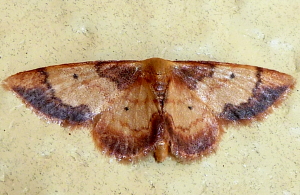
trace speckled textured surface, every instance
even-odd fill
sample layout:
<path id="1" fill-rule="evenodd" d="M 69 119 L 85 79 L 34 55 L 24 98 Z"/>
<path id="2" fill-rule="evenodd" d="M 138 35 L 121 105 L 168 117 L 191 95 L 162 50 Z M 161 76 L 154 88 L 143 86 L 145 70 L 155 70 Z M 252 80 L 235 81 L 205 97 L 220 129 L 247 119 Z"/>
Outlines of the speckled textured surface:
<path id="1" fill-rule="evenodd" d="M 56 64 L 95 60 L 113 60 L 134 59 L 138 60 L 154 57 L 159 57 L 172 60 L 210 60 L 253 65 L 285 72 L 299 79 L 300 59 L 300 17 L 299 13 L 300 1 L 282 1 L 278 0 L 266 1 L 150 1 L 146 2 L 138 1 L 39 1 L 35 0 L 19 2 L 5 0 L 0 6 L 1 43 L 0 52 L 0 80 L 18 72 Z M 300 126 L 299 122 L 300 112 L 300 99 L 299 84 L 289 98 L 264 121 L 245 128 L 228 127 L 216 153 L 192 164 L 180 164 L 170 159 L 160 164 L 156 163 L 152 157 L 133 165 L 123 165 L 102 155 L 95 149 L 88 130 L 69 131 L 55 124 L 49 124 L 37 117 L 22 105 L 16 97 L 0 88 L 0 194 L 142 194 L 300 194 Z"/>

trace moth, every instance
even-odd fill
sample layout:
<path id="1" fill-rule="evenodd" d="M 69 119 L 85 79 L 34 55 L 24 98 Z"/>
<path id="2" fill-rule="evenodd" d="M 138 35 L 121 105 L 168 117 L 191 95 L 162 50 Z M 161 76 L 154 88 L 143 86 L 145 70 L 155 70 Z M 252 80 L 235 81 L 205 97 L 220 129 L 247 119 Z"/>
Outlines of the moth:
<path id="1" fill-rule="evenodd" d="M 200 158 L 215 151 L 225 126 L 231 123 L 238 125 L 261 119 L 283 100 L 296 84 L 292 76 L 272 70 L 253 66 L 209 61 L 172 61 L 156 58 L 140 61 L 94 61 L 51 66 L 18 73 L 7 78 L 3 83 L 6 89 L 14 92 L 29 107 L 38 115 L 50 121 L 72 128 L 81 127 L 90 128 L 96 147 L 104 153 L 121 161 L 134 161 L 153 152 L 156 162 L 163 162 L 169 155 L 180 161 L 188 161 Z"/>

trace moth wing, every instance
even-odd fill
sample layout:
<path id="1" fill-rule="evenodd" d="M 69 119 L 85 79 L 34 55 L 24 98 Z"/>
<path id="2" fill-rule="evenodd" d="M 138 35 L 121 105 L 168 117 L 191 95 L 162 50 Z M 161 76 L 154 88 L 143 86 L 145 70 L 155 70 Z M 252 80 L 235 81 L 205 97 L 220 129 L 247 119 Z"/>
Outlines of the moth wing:
<path id="1" fill-rule="evenodd" d="M 100 114 L 92 133 L 95 142 L 99 149 L 105 153 L 112 156 L 119 160 L 133 161 L 148 154 L 148 153 L 153 151 L 157 138 L 156 133 L 156 129 L 152 127 L 152 118 L 153 114 L 159 112 L 156 106 L 153 102 L 154 98 L 153 93 L 150 89 L 147 82 L 143 79 L 138 81 L 131 87 L 125 90 L 123 96 L 117 99 L 117 102 L 112 103 L 110 108 Z"/>
<path id="2" fill-rule="evenodd" d="M 141 66 L 140 62 L 134 61 L 116 61 L 104 62 L 96 61 L 94 62 L 89 62 L 52 66 L 19 73 L 8 78 L 4 82 L 5 87 L 17 94 L 27 106 L 31 108 L 38 114 L 53 122 L 57 122 L 67 126 L 93 125 L 93 129 L 92 133 L 97 147 L 103 151 L 115 156 L 119 159 L 130 159 L 147 153 L 152 149 L 153 139 L 150 130 L 150 121 L 153 113 L 157 112 L 157 108 L 153 103 L 153 95 L 146 83 L 142 80 Z"/>
<path id="3" fill-rule="evenodd" d="M 294 78 L 289 75 L 272 70 L 246 65 L 241 65 L 226 63 L 204 61 L 202 62 L 177 62 L 174 69 L 175 80 L 185 84 L 190 90 L 195 92 L 197 97 L 212 110 L 217 117 L 230 121 L 236 121 L 251 120 L 262 115 L 265 112 L 271 109 L 275 105 L 281 102 L 284 97 L 289 93 L 294 86 L 295 82 Z"/>
<path id="4" fill-rule="evenodd" d="M 176 157 L 182 160 L 191 160 L 214 151 L 222 132 L 222 130 L 219 125 L 217 119 L 213 113 L 213 110 L 198 98 L 196 92 L 190 90 L 186 85 L 180 84 L 176 81 L 172 81 L 169 85 L 169 90 L 168 97 L 165 104 L 165 111 L 172 117 L 173 125 L 169 129 L 170 141 L 170 145 L 171 153 Z"/>
<path id="5" fill-rule="evenodd" d="M 295 83 L 294 79 L 289 75 L 275 71 L 251 66 L 214 62 L 174 62 L 173 67 L 172 77 L 169 88 L 168 98 L 165 105 L 166 111 L 172 116 L 174 123 L 171 133 L 171 150 L 174 155 L 184 159 L 195 158 L 208 153 L 214 150 L 222 132 L 222 124 L 234 121 L 238 122 L 249 121 L 259 118 L 269 111 L 274 105 L 279 103 L 293 87 Z"/>
<path id="6" fill-rule="evenodd" d="M 4 82 L 5 87 L 16 93 L 19 98 L 21 98 L 26 105 L 31 108 L 38 114 L 52 121 L 71 126 L 81 125 L 90 123 L 94 116 L 104 110 L 108 109 L 111 103 L 124 94 L 124 91 L 119 90 L 118 81 L 114 81 L 110 78 L 107 78 L 101 74 L 106 71 L 109 72 L 118 64 L 122 67 L 118 74 L 128 71 L 128 78 L 133 78 L 131 82 L 134 82 L 138 73 L 138 68 L 134 62 L 102 62 L 96 61 L 94 62 L 89 62 L 68 64 L 53 66 L 22 72 L 9 77 Z"/>

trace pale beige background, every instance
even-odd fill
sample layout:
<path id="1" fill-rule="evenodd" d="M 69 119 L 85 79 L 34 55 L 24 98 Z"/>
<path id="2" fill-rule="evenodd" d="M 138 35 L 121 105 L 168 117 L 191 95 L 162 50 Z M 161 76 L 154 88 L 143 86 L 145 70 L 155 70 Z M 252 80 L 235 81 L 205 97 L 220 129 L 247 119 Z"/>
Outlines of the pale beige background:
<path id="1" fill-rule="evenodd" d="M 38 0 L 19 1 L 2 0 L 0 7 L 0 81 L 12 74 L 22 71 L 56 64 L 95 60 L 143 59 L 153 57 L 159 57 L 174 60 L 211 60 L 254 65 L 278 70 L 292 75 L 298 79 L 300 66 L 300 0 L 287 1 L 277 0 L 222 0 L 194 0 L 180 1 L 176 0 L 126 1 L 98 1 L 54 0 L 50 1 Z M 184 165 L 169 159 L 158 165 L 152 157 L 133 165 L 123 165 L 102 155 L 95 149 L 88 130 L 69 131 L 55 124 L 48 124 L 34 115 L 11 93 L 0 88 L 0 194 L 41 194 L 199 194 L 300 194 L 300 103 L 299 84 L 286 102 L 264 121 L 245 128 L 228 128 L 216 153 L 192 164 Z"/>

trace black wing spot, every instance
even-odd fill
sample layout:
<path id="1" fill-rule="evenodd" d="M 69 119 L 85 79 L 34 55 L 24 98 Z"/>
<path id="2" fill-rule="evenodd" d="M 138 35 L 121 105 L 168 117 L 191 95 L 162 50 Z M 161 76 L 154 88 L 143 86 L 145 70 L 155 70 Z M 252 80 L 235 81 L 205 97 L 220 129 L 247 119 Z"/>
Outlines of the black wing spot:
<path id="1" fill-rule="evenodd" d="M 194 108 L 192 106 L 188 106 L 188 109 L 191 110 Z"/>
<path id="2" fill-rule="evenodd" d="M 231 79 L 235 78 L 235 74 L 233 73 L 231 73 L 230 78 Z"/>
<path id="3" fill-rule="evenodd" d="M 130 109 L 128 107 L 124 107 L 124 110 L 127 111 Z"/>
<path id="4" fill-rule="evenodd" d="M 73 77 L 74 79 L 78 79 L 78 75 L 75 73 L 74 72 Z"/>

